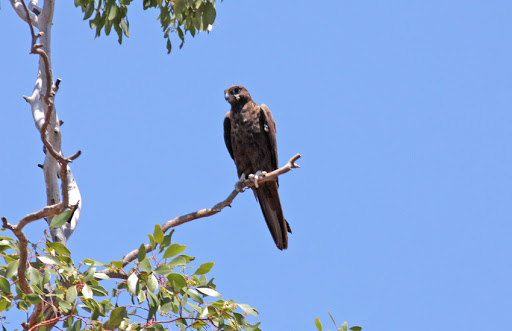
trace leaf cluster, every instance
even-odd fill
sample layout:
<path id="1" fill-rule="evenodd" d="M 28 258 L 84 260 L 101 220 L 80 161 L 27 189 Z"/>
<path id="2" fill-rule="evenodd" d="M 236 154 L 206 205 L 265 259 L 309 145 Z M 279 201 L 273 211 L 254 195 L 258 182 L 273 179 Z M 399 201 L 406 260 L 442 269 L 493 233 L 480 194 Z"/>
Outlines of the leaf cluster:
<path id="1" fill-rule="evenodd" d="M 347 330 L 356 331 L 362 331 L 362 327 L 358 326 L 354 326 L 349 328 L 347 322 L 342 323 L 340 327 L 338 327 L 336 322 L 333 317 L 331 313 L 329 311 L 329 315 L 337 331 L 349 331 Z M 315 324 L 317 328 L 318 331 L 322 331 L 323 329 L 322 325 L 319 318 L 317 318 L 319 317 L 315 318 Z"/>
<path id="2" fill-rule="evenodd" d="M 166 46 L 169 54 L 172 49 L 171 35 L 176 34 L 181 41 L 180 48 L 183 46 L 187 32 L 193 37 L 199 32 L 210 31 L 214 22 L 216 17 L 215 0 L 143 0 L 143 9 L 155 8 L 159 14 L 157 19 L 160 23 L 163 31 L 163 36 L 166 40 Z M 128 7 L 133 0 L 75 0 L 75 6 L 80 7 L 84 15 L 83 20 L 89 20 L 91 29 L 96 29 L 96 37 L 100 36 L 103 29 L 106 35 L 110 34 L 113 27 L 118 36 L 118 41 L 121 45 L 123 36 L 129 37 L 129 32 Z"/>
<path id="3" fill-rule="evenodd" d="M 6 263 L 0 265 L 0 313 L 14 308 L 30 312 L 35 306 L 43 304 L 54 312 L 51 319 L 61 324 L 61 328 L 71 331 L 78 330 L 164 330 L 171 325 L 175 325 L 179 330 L 198 330 L 203 329 L 249 331 L 259 331 L 259 323 L 252 325 L 246 319 L 247 315 L 259 316 L 257 310 L 248 305 L 221 298 L 213 279 L 206 276 L 214 266 L 213 262 L 204 263 L 195 269 L 189 265 L 196 258 L 182 254 L 186 246 L 171 242 L 172 232 L 165 236 L 158 224 L 153 234 L 149 234 L 153 251 L 151 255 L 146 250 L 142 244 L 136 262 L 126 265 L 121 261 L 114 261 L 107 264 L 87 259 L 75 267 L 69 251 L 63 244 L 50 242 L 48 237 L 43 245 L 33 245 L 29 252 L 30 261 L 27 265 L 25 275 L 32 293 L 26 293 L 21 289 L 18 272 L 19 260 L 19 242 L 8 237 L 0 237 L 0 255 Z M 123 274 L 127 277 L 116 283 L 98 268 Z M 44 325 L 45 317 L 42 310 L 37 320 L 40 326 Z"/>

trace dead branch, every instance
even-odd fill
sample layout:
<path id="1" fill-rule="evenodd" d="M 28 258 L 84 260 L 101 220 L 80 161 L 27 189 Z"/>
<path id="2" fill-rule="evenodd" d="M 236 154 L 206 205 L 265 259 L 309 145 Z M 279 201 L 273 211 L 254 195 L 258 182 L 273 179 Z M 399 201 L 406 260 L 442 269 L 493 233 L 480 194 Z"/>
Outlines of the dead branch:
<path id="1" fill-rule="evenodd" d="M 67 158 L 63 156 L 61 152 L 57 152 L 47 138 L 48 133 L 48 129 L 54 106 L 54 100 L 60 84 L 61 79 L 58 79 L 54 85 L 53 81 L 53 77 L 50 65 L 50 60 L 48 54 L 43 49 L 41 44 L 36 44 L 38 38 L 42 36 L 43 32 L 35 34 L 30 13 L 24 1 L 20 0 L 26 15 L 26 20 L 29 26 L 32 38 L 31 50 L 30 53 L 39 55 L 43 61 L 46 75 L 46 92 L 42 99 L 47 106 L 47 110 L 45 114 L 45 120 L 40 130 L 41 139 L 47 151 L 60 165 L 59 173 L 61 181 L 62 199 L 63 203 L 62 210 L 68 209 L 69 205 L 68 183 L 66 175 L 68 164 L 78 157 L 82 153 L 79 151 L 72 156 Z"/>
<path id="2" fill-rule="evenodd" d="M 172 228 L 191 221 L 197 219 L 211 216 L 220 212 L 224 208 L 231 205 L 232 202 L 239 193 L 244 191 L 243 189 L 255 186 L 254 181 L 247 179 L 236 182 L 234 190 L 230 193 L 226 199 L 216 204 L 212 208 L 204 209 L 181 216 L 180 216 L 168 221 L 161 226 L 164 233 Z M 294 162 L 302 156 L 300 154 L 296 154 L 288 161 L 286 165 L 269 173 L 259 176 L 258 183 L 277 180 L 277 177 L 295 168 L 301 167 Z M 126 279 L 127 277 L 126 273 L 109 269 L 106 269 L 98 272 L 104 273 L 112 278 L 117 278 Z M 122 260 L 123 263 L 123 267 L 137 258 L 139 249 L 135 249 L 124 256 Z M 146 252 L 150 252 L 154 249 L 150 243 L 145 245 Z"/>
<path id="3" fill-rule="evenodd" d="M 35 34 L 33 24 L 33 17 L 23 0 L 10 1 L 18 11 L 20 3 L 26 15 L 24 19 L 28 24 L 32 38 L 30 53 L 39 55 L 44 65 L 42 66 L 46 75 L 46 93 L 40 98 L 46 106 L 46 110 L 44 114 L 44 122 L 39 129 L 41 140 L 45 147 L 46 153 L 49 153 L 57 162 L 59 166 L 58 173 L 61 183 L 61 190 L 62 198 L 61 211 L 70 208 L 69 199 L 69 183 L 72 182 L 74 188 L 76 188 L 73 177 L 68 175 L 68 164 L 81 155 L 81 150 L 69 157 L 64 157 L 61 151 L 57 151 L 55 147 L 50 142 L 48 138 L 49 133 L 48 130 L 54 110 L 54 101 L 61 81 L 59 77 L 54 84 L 52 72 L 50 65 L 50 58 L 43 48 L 43 44 L 36 44 L 37 40 L 45 34 L 42 32 Z M 66 238 L 55 238 L 65 242 Z M 25 99 L 30 102 L 31 98 L 26 97 Z"/>

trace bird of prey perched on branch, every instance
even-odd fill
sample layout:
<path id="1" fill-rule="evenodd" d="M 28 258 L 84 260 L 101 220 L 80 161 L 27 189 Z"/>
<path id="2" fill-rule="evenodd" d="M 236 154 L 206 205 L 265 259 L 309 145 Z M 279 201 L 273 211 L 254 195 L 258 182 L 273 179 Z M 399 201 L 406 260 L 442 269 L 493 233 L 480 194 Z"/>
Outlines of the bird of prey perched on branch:
<path id="1" fill-rule="evenodd" d="M 239 85 L 235 85 L 225 90 L 225 99 L 231 104 L 231 109 L 226 115 L 224 121 L 224 137 L 227 148 L 236 165 L 239 179 L 254 178 L 255 185 L 252 189 L 257 200 L 258 200 L 266 222 L 276 245 L 280 250 L 286 249 L 288 245 L 288 239 L 287 232 L 292 232 L 283 215 L 278 190 L 278 180 L 258 184 L 257 180 L 260 175 L 277 169 L 278 163 L 276 137 L 276 127 L 269 108 L 263 104 L 259 106 L 252 99 L 247 89 Z"/>

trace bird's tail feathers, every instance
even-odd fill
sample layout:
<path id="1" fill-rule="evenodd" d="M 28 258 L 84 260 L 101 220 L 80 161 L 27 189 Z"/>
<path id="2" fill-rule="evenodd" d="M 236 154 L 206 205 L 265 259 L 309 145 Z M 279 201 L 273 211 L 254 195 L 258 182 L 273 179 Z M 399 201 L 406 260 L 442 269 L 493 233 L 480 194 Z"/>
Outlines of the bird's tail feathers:
<path id="1" fill-rule="evenodd" d="M 268 182 L 266 183 L 261 183 L 259 188 L 254 190 L 258 200 L 266 222 L 276 245 L 280 250 L 287 249 L 288 243 L 287 231 L 291 233 L 291 229 L 288 223 L 284 218 L 276 183 L 274 182 Z"/>

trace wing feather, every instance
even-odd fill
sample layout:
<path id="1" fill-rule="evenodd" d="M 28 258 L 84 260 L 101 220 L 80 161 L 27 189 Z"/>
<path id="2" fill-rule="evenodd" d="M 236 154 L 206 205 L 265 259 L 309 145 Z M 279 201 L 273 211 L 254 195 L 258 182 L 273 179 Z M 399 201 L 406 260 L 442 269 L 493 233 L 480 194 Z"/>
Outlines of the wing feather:
<path id="1" fill-rule="evenodd" d="M 231 140 L 231 125 L 230 112 L 228 112 L 225 117 L 224 122 L 224 138 L 226 146 L 231 157 L 234 159 L 233 150 Z"/>
<path id="2" fill-rule="evenodd" d="M 276 125 L 269 109 L 265 104 L 260 105 L 261 110 L 260 114 L 263 128 L 267 135 L 269 144 L 269 149 L 271 153 L 271 159 L 273 170 L 277 169 L 278 167 L 277 145 L 276 138 Z"/>

